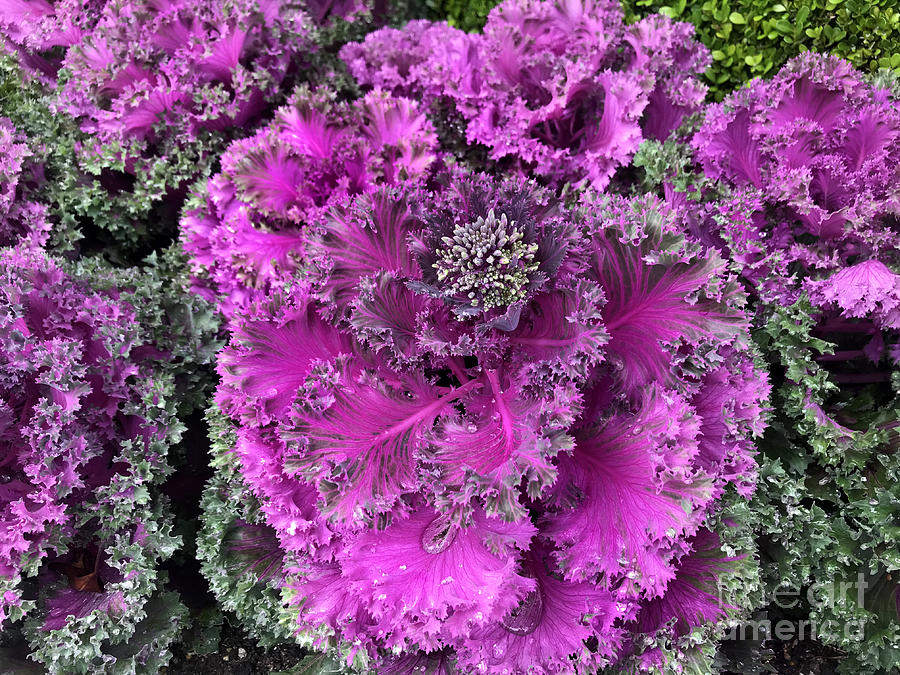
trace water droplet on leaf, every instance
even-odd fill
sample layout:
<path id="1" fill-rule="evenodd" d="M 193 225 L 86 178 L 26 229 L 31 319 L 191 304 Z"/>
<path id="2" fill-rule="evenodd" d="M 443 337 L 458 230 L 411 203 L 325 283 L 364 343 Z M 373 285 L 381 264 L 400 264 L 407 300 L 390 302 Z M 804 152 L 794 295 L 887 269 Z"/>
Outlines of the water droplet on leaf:
<path id="1" fill-rule="evenodd" d="M 540 623 L 543 612 L 543 604 L 540 591 L 536 589 L 528 593 L 521 603 L 500 622 L 505 629 L 514 635 L 523 636 L 533 633 Z"/>
<path id="2" fill-rule="evenodd" d="M 422 547 L 425 552 L 434 555 L 441 553 L 447 549 L 453 542 L 455 538 L 457 529 L 455 525 L 445 516 L 439 516 L 432 521 L 425 529 L 422 535 Z"/>

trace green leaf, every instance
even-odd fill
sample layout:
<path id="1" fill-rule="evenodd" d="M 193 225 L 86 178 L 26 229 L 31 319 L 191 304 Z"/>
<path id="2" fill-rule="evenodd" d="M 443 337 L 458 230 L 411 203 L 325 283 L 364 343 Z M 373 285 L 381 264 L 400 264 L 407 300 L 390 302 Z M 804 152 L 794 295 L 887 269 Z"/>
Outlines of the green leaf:
<path id="1" fill-rule="evenodd" d="M 741 25 L 746 24 L 746 20 L 742 14 L 738 12 L 732 12 L 729 16 L 730 22 L 737 25 Z"/>
<path id="2" fill-rule="evenodd" d="M 744 61 L 746 65 L 751 66 L 757 66 L 762 61 L 763 55 L 761 54 L 757 54 L 755 55 L 751 55 L 745 56 Z"/>

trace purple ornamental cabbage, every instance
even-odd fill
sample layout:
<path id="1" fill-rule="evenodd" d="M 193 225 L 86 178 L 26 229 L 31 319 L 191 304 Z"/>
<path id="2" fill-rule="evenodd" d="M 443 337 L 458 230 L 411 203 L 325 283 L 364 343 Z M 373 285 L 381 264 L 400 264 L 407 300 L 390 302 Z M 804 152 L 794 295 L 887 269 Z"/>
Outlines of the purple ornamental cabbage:
<path id="1" fill-rule="evenodd" d="M 715 547 L 703 526 L 729 483 L 749 494 L 754 485 L 753 437 L 762 432 L 768 384 L 748 353 L 743 297 L 721 258 L 683 239 L 674 213 L 655 199 L 588 198 L 571 210 L 534 185 L 454 173 L 436 182 L 436 193 L 414 184 L 341 197 L 318 227 L 301 236 L 310 274 L 234 318 L 232 343 L 220 354 L 217 405 L 238 425 L 235 452 L 244 475 L 285 553 L 285 574 L 298 619 L 297 629 L 322 639 L 329 635 L 368 652 L 376 672 L 405 673 L 453 664 L 463 673 L 571 672 L 629 660 L 642 649 L 638 635 L 677 634 L 731 611 L 708 594 L 684 601 L 687 586 L 706 588 L 725 565 L 703 562 Z"/>
<path id="2" fill-rule="evenodd" d="M 341 50 L 340 55 L 353 75 L 361 84 L 405 95 L 412 95 L 428 104 L 445 95 L 449 95 L 448 90 L 470 92 L 479 87 L 483 76 L 480 68 L 471 67 L 479 62 L 479 38 L 441 22 L 415 20 L 407 22 L 402 29 L 384 28 L 367 35 L 362 43 L 347 43 Z"/>
<path id="3" fill-rule="evenodd" d="M 138 596 L 153 590 L 155 561 L 170 554 L 174 543 L 147 491 L 168 473 L 165 454 L 170 435 L 159 382 L 154 381 L 149 362 L 142 359 L 134 309 L 118 299 L 115 293 L 97 293 L 65 274 L 49 257 L 33 248 L 20 247 L 0 250 L 0 361 L 0 623 L 26 615 L 44 631 L 65 630 L 94 611 L 108 618 L 96 622 L 118 625 L 115 642 L 129 638 L 129 621 L 139 620 L 143 599 Z M 27 590 L 37 579 L 41 592 L 36 608 L 34 590 Z"/>
<path id="4" fill-rule="evenodd" d="M 39 246 L 44 243 L 50 228 L 46 207 L 27 198 L 26 192 L 31 183 L 42 182 L 42 172 L 40 166 L 33 163 L 29 159 L 32 155 L 24 138 L 7 118 L 0 118 L 0 245 L 4 246 L 13 244 L 24 238 Z"/>
<path id="5" fill-rule="evenodd" d="M 246 304 L 256 293 L 289 281 L 304 256 L 304 234 L 309 225 L 344 197 L 373 191 L 374 187 L 427 177 L 436 159 L 437 138 L 431 124 L 412 101 L 375 90 L 360 100 L 350 103 L 337 102 L 329 92 L 299 89 L 290 104 L 278 110 L 274 121 L 251 138 L 235 141 L 221 159 L 222 172 L 209 180 L 205 201 L 186 211 L 182 224 L 184 249 L 190 254 L 200 292 L 224 297 L 220 304 L 227 316 Z"/>
<path id="6" fill-rule="evenodd" d="M 140 0 L 122 3 L 93 0 L 88 3 L 61 0 L 53 5 L 44 0 L 3 0 L 0 4 L 0 33 L 21 53 L 23 65 L 38 66 L 52 85 L 56 84 L 58 67 L 65 69 L 53 104 L 58 112 L 74 116 L 94 143 L 81 149 L 84 154 L 119 161 L 131 174 L 143 169 L 151 156 L 162 162 L 172 160 L 159 145 L 166 140 L 186 145 L 206 132 L 244 126 L 261 113 L 278 89 L 295 59 L 309 50 L 308 16 L 294 5 L 275 0 L 261 2 L 194 0 Z M 53 61 L 52 49 L 63 49 L 62 62 Z"/>
<path id="7" fill-rule="evenodd" d="M 693 39 L 693 27 L 656 14 L 627 27 L 619 3 L 608 0 L 580 0 L 563 4 L 544 0 L 507 0 L 491 11 L 483 34 L 466 34 L 441 23 L 413 22 L 401 30 L 386 28 L 369 35 L 363 43 L 346 45 L 340 53 L 359 82 L 430 101 L 448 96 L 467 122 L 467 141 L 487 145 L 493 159 L 513 158 L 544 177 L 560 183 L 586 180 L 595 188 L 604 189 L 617 167 L 626 163 L 645 137 L 664 140 L 686 115 L 698 110 L 707 91 L 698 78 L 710 60 L 708 50 Z"/>
<path id="8" fill-rule="evenodd" d="M 715 210 L 717 228 L 764 301 L 790 305 L 805 289 L 817 304 L 833 306 L 855 318 L 874 311 L 880 326 L 899 327 L 893 312 L 898 292 L 893 274 L 886 266 L 898 267 L 897 226 L 900 210 L 900 103 L 886 90 L 869 83 L 850 64 L 838 58 L 809 53 L 792 59 L 771 81 L 758 80 L 708 110 L 705 122 L 692 141 L 696 156 L 707 176 L 734 188 L 734 195 Z"/>

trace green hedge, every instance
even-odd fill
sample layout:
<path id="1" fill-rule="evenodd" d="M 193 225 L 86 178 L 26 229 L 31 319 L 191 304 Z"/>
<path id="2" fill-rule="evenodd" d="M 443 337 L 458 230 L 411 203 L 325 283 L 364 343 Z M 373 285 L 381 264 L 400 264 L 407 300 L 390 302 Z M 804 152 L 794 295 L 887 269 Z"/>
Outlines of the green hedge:
<path id="1" fill-rule="evenodd" d="M 862 70 L 874 72 L 881 68 L 890 68 L 900 72 L 900 0 L 707 0 L 702 2 L 685 0 L 624 0 L 623 6 L 630 22 L 656 11 L 695 25 L 698 37 L 712 50 L 713 64 L 706 74 L 715 98 L 719 101 L 731 90 L 758 76 L 771 76 L 788 59 L 803 51 L 825 52 L 846 58 Z"/>
<path id="2" fill-rule="evenodd" d="M 481 31 L 486 21 L 487 15 L 494 6 L 498 4 L 499 0 L 427 0 L 427 4 L 430 11 L 430 18 L 434 20 L 445 20 L 451 25 L 468 32 L 474 32 Z"/>

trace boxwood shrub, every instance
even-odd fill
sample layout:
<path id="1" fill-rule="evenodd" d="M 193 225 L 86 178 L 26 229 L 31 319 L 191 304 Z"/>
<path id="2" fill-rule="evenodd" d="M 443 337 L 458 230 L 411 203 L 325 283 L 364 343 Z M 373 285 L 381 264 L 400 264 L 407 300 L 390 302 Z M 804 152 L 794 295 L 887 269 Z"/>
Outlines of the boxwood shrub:
<path id="1" fill-rule="evenodd" d="M 900 72 L 900 0 L 710 0 L 690 2 L 686 0 L 622 0 L 629 22 L 657 12 L 695 24 L 698 38 L 712 50 L 713 63 L 705 73 L 716 101 L 754 77 L 773 75 L 788 59 L 803 51 L 825 52 L 845 58 L 862 70 L 874 72 L 883 67 Z"/>

